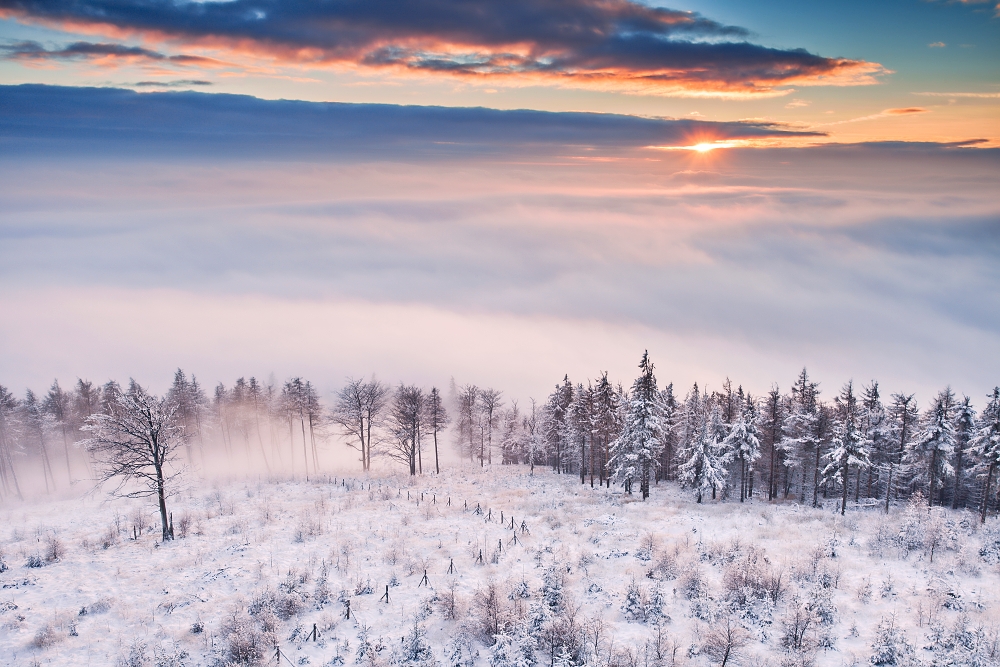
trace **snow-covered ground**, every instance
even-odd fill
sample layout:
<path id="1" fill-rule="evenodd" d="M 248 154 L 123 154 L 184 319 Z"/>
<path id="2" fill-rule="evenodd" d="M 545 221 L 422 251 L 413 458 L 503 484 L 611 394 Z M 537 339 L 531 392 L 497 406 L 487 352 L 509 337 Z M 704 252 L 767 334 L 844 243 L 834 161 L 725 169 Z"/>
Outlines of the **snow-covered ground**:
<path id="1" fill-rule="evenodd" d="M 0 665 L 199 665 L 267 663 L 291 665 L 380 664 L 436 661 L 443 665 L 552 663 L 630 666 L 744 664 L 847 665 L 914 661 L 958 665 L 1000 665 L 1000 531 L 994 518 L 981 528 L 975 515 L 916 506 L 852 508 L 843 519 L 829 506 L 819 510 L 792 504 L 696 502 L 673 484 L 659 484 L 647 503 L 543 469 L 497 466 L 491 470 L 467 469 L 434 476 L 235 482 L 193 489 L 171 502 L 177 540 L 161 544 L 155 507 L 134 501 L 93 498 L 0 508 Z M 724 656 L 726 628 L 734 650 Z"/>

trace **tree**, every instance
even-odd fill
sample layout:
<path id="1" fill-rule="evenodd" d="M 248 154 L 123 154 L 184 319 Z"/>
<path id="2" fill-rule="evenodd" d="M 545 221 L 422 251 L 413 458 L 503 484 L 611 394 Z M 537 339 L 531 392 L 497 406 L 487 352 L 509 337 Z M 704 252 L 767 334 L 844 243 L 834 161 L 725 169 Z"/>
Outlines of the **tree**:
<path id="1" fill-rule="evenodd" d="M 449 417 L 445 408 L 439 391 L 436 387 L 432 387 L 426 403 L 426 409 L 425 422 L 433 437 L 435 462 L 435 470 L 436 474 L 440 474 L 439 452 L 438 445 L 438 433 L 444 429 L 449 422 Z"/>
<path id="2" fill-rule="evenodd" d="M 725 440 L 725 444 L 728 450 L 735 453 L 740 462 L 740 479 L 741 485 L 740 502 L 744 502 L 748 498 L 746 472 L 760 456 L 760 440 L 759 419 L 752 399 L 748 396 Z"/>
<path id="3" fill-rule="evenodd" d="M 563 459 L 565 446 L 566 424 L 567 411 L 573 399 L 573 384 L 568 380 L 568 376 L 564 376 L 564 380 L 550 395 L 544 409 L 543 435 L 550 460 L 554 470 L 558 473 L 564 472 L 564 464 Z"/>
<path id="4" fill-rule="evenodd" d="M 17 477 L 13 459 L 16 443 L 15 432 L 15 424 L 17 417 L 18 402 L 15 396 L 5 387 L 0 384 L 0 481 L 3 485 L 5 493 L 9 493 L 9 488 L 12 486 L 18 498 L 23 500 L 23 497 Z"/>
<path id="5" fill-rule="evenodd" d="M 490 388 L 481 391 L 479 397 L 479 407 L 481 411 L 480 425 L 481 429 L 480 454 L 480 462 L 482 467 L 484 459 L 483 447 L 486 451 L 486 462 L 492 465 L 492 438 L 502 404 L 502 391 Z"/>
<path id="6" fill-rule="evenodd" d="M 955 422 L 955 396 L 949 387 L 945 387 L 936 397 L 922 418 L 922 429 L 907 451 L 907 461 L 918 467 L 922 462 L 926 467 L 926 476 L 928 487 L 928 504 L 933 507 L 935 494 L 940 479 L 953 471 L 948 459 L 954 452 L 956 443 Z"/>
<path id="7" fill-rule="evenodd" d="M 785 436 L 785 448 L 795 450 L 797 457 L 809 457 L 811 461 L 813 494 L 813 506 L 817 507 L 820 465 L 825 436 L 827 418 L 819 401 L 820 392 L 817 383 L 811 381 L 804 367 L 791 390 L 791 409 L 786 416 L 783 428 Z M 803 500 L 805 499 L 806 479 L 806 467 L 803 460 L 802 471 L 802 484 Z"/>
<path id="8" fill-rule="evenodd" d="M 778 492 L 777 468 L 778 462 L 778 452 L 781 448 L 783 435 L 783 414 L 782 397 L 776 384 L 769 392 L 764 403 L 763 422 L 762 426 L 766 444 L 770 453 L 768 479 L 768 500 L 776 499 Z"/>
<path id="9" fill-rule="evenodd" d="M 422 462 L 420 458 L 420 443 L 423 417 L 426 409 L 426 397 L 419 387 L 400 384 L 393 396 L 388 416 L 389 429 L 394 437 L 393 447 L 389 451 L 389 456 L 408 465 L 410 476 L 416 476 L 419 467 L 422 473 Z"/>
<path id="10" fill-rule="evenodd" d="M 45 480 L 47 493 L 56 488 L 56 484 L 48 451 L 46 439 L 47 433 L 51 431 L 53 418 L 43 410 L 42 404 L 34 393 L 29 389 L 20 405 L 20 420 L 26 435 L 34 439 L 42 460 L 43 476 Z"/>
<path id="11" fill-rule="evenodd" d="M 363 379 L 348 378 L 347 384 L 338 392 L 337 399 L 331 418 L 336 424 L 340 425 L 348 439 L 348 446 L 359 450 L 364 471 L 369 472 L 374 445 L 373 440 L 373 430 L 381 424 L 382 418 L 389 399 L 389 388 L 374 378 L 368 383 Z"/>
<path id="12" fill-rule="evenodd" d="M 713 499 L 717 489 L 725 487 L 726 481 L 726 467 L 731 461 L 730 457 L 734 450 L 729 450 L 725 442 L 726 435 L 719 406 L 714 403 L 702 411 L 701 423 L 686 450 L 681 454 L 685 459 L 679 468 L 680 478 L 684 485 L 695 489 L 697 503 L 702 503 L 704 493 L 711 492 Z"/>
<path id="13" fill-rule="evenodd" d="M 970 443 L 971 447 L 980 457 L 982 464 L 986 466 L 987 471 L 981 506 L 981 521 L 985 522 L 993 477 L 1000 462 L 1000 387 L 995 387 L 988 404 L 980 416 L 975 433 Z"/>
<path id="14" fill-rule="evenodd" d="M 611 476 L 610 465 L 610 445 L 618 435 L 621 427 L 622 399 L 621 393 L 609 382 L 607 372 L 602 372 L 594 391 L 592 420 L 595 434 L 597 439 L 596 446 L 601 452 L 600 480 L 602 484 L 606 481 L 610 489 Z"/>
<path id="15" fill-rule="evenodd" d="M 634 382 L 628 397 L 628 404 L 621 433 L 611 446 L 611 461 L 614 474 L 623 484 L 627 493 L 631 493 L 632 482 L 638 477 L 643 500 L 648 499 L 650 478 L 659 462 L 663 426 L 662 422 L 663 410 L 654 372 L 654 367 L 646 350 L 639 365 L 640 375 Z"/>
<path id="16" fill-rule="evenodd" d="M 952 501 L 952 509 L 957 509 L 961 501 L 964 466 L 966 462 L 965 457 L 971 441 L 975 433 L 976 415 L 969 396 L 965 396 L 958 408 L 955 422 L 956 428 L 955 465 L 954 463 L 955 478 Z"/>
<path id="17" fill-rule="evenodd" d="M 853 384 L 850 380 L 843 388 L 836 400 L 836 421 L 834 429 L 834 448 L 828 455 L 830 462 L 823 474 L 828 478 L 839 473 L 842 486 L 841 514 L 845 515 L 848 496 L 849 472 L 850 466 L 865 467 L 870 466 L 870 459 L 859 428 L 859 409 L 857 399 L 853 391 Z"/>
<path id="18" fill-rule="evenodd" d="M 892 395 L 893 403 L 889 411 L 889 435 L 894 451 L 888 452 L 886 457 L 888 466 L 885 505 L 885 511 L 888 515 L 889 509 L 890 497 L 893 487 L 892 475 L 894 470 L 894 466 L 902 464 L 902 457 L 909 443 L 918 418 L 917 407 L 912 394 L 908 395 L 897 393 Z"/>
<path id="19" fill-rule="evenodd" d="M 579 464 L 580 483 L 584 484 L 586 480 L 587 468 L 587 442 L 592 436 L 591 406 L 592 400 L 592 391 L 583 387 L 582 383 L 578 383 L 572 401 L 568 407 L 566 418 L 566 438 L 567 448 L 572 451 Z"/>
<path id="20" fill-rule="evenodd" d="M 54 430 L 58 430 L 64 445 L 65 461 L 68 481 L 71 485 L 73 481 L 69 445 L 69 432 L 72 428 L 70 423 L 71 417 L 71 396 L 63 391 L 57 380 L 55 380 L 44 398 L 42 406 L 45 413 L 50 417 Z"/>
<path id="21" fill-rule="evenodd" d="M 83 429 L 92 435 L 82 443 L 97 459 L 100 485 L 116 479 L 117 485 L 112 494 L 132 498 L 156 496 L 161 520 L 162 538 L 165 541 L 173 538 L 166 502 L 168 487 L 180 472 L 173 469 L 177 446 L 181 444 L 183 432 L 177 418 L 177 405 L 165 398 L 159 398 L 148 392 L 132 379 L 127 392 L 117 391 L 108 398 L 108 411 L 89 416 Z M 137 482 L 137 487 L 129 485 Z"/>

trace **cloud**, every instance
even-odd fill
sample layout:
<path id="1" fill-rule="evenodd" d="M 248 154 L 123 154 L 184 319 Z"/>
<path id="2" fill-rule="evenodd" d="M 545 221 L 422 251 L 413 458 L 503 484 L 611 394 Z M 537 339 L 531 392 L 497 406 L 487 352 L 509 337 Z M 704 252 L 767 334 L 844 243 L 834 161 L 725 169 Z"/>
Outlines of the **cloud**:
<path id="1" fill-rule="evenodd" d="M 131 84 L 131 86 L 143 88 L 150 87 L 165 87 L 169 88 L 173 87 L 210 86 L 214 84 L 210 81 L 202 80 L 173 80 L 171 81 L 141 81 Z"/>
<path id="2" fill-rule="evenodd" d="M 930 112 L 929 110 L 921 107 L 908 107 L 904 108 L 894 108 L 886 109 L 878 113 L 860 117 L 827 123 L 820 124 L 818 127 L 824 127 L 885 118 L 908 116 Z"/>
<path id="3" fill-rule="evenodd" d="M 189 55 L 176 55 L 170 56 L 142 47 L 111 43 L 74 42 L 58 49 L 47 49 L 37 41 L 24 41 L 0 45 L 0 57 L 9 60 L 32 61 L 36 62 L 50 60 L 102 60 L 110 64 L 116 64 L 120 61 L 143 61 L 159 63 L 167 63 L 180 66 L 195 66 L 205 68 L 223 67 L 228 64 L 211 58 Z"/>
<path id="4" fill-rule="evenodd" d="M 810 106 L 811 102 L 799 99 L 793 99 L 792 101 L 785 105 L 785 108 L 800 108 Z"/>
<path id="5" fill-rule="evenodd" d="M 535 155 L 626 155 L 653 146 L 742 139 L 805 139 L 824 136 L 818 132 L 797 130 L 769 122 L 715 122 L 692 119 L 662 119 L 597 113 L 556 113 L 525 110 L 505 111 L 481 108 L 457 108 L 262 100 L 247 96 L 187 92 L 139 93 L 130 90 L 23 85 L 0 87 L 4 103 L 0 110 L 0 131 L 6 138 L 5 149 L 25 155 L 54 150 L 67 152 L 92 150 L 96 145 L 107 152 L 199 155 L 329 157 L 384 151 L 400 156 Z"/>
<path id="6" fill-rule="evenodd" d="M 970 98 L 993 99 L 1000 99 L 1000 92 L 985 93 L 979 92 L 914 92 L 913 95 L 955 98 Z"/>
<path id="7" fill-rule="evenodd" d="M 364 2 L 317 2 L 313 0 L 233 0 L 229 2 L 174 2 L 170 0 L 0 0 L 0 16 L 75 31 L 84 31 L 226 49 L 248 58 L 270 57 L 283 62 L 314 66 L 337 65 L 519 84 L 538 83 L 661 94 L 739 96 L 768 95 L 787 85 L 846 85 L 875 83 L 875 77 L 888 71 L 876 63 L 815 55 L 802 49 L 775 49 L 749 43 L 746 29 L 724 25 L 695 13 L 647 6 L 631 0 L 509 0 L 503 3 L 486 0 L 368 0 Z"/>
<path id="8" fill-rule="evenodd" d="M 929 48 L 944 48 L 946 47 L 946 43 L 938 41 L 939 42 L 933 42 L 929 44 L 928 45 Z"/>

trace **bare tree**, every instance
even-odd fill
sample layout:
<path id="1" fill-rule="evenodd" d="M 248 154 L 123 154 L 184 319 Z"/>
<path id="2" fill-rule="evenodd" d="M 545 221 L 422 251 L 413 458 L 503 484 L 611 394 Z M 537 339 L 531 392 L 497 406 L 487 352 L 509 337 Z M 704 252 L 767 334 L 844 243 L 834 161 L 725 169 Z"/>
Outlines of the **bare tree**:
<path id="1" fill-rule="evenodd" d="M 348 445 L 360 451 L 364 472 L 370 469 L 374 444 L 372 440 L 374 430 L 381 422 L 389 397 L 389 387 L 374 378 L 368 383 L 363 379 L 348 378 L 347 385 L 340 390 L 332 415 L 333 422 L 340 425 L 349 438 Z"/>
<path id="2" fill-rule="evenodd" d="M 493 432 L 496 427 L 500 408 L 502 405 L 502 391 L 490 388 L 481 391 L 480 396 L 480 407 L 482 414 L 482 422 L 481 426 L 485 435 L 486 442 L 485 445 L 487 462 L 492 465 L 492 438 Z M 483 448 L 484 444 L 481 440 L 480 462 L 482 467 L 483 461 Z"/>
<path id="3" fill-rule="evenodd" d="M 160 514 L 163 541 L 173 538 L 166 505 L 167 487 L 180 473 L 171 466 L 176 459 L 176 449 L 182 442 L 183 431 L 177 419 L 178 404 L 149 393 L 133 380 L 125 393 L 117 389 L 112 396 L 107 397 L 106 412 L 91 415 L 82 429 L 91 433 L 91 437 L 83 441 L 84 446 L 97 458 L 100 484 L 114 480 L 118 483 L 111 494 L 132 498 L 156 496 Z"/>
<path id="4" fill-rule="evenodd" d="M 734 657 L 735 652 L 749 642 L 749 633 L 740 626 L 732 617 L 727 615 L 724 619 L 714 624 L 710 631 L 706 634 L 703 645 L 703 650 L 706 655 L 720 663 L 720 667 L 725 667 Z"/>
<path id="5" fill-rule="evenodd" d="M 417 475 L 418 465 L 422 468 L 419 451 L 421 438 L 422 422 L 425 410 L 426 397 L 420 388 L 401 384 L 394 393 L 389 413 L 389 424 L 395 440 L 389 452 L 389 456 L 408 465 L 410 476 Z"/>

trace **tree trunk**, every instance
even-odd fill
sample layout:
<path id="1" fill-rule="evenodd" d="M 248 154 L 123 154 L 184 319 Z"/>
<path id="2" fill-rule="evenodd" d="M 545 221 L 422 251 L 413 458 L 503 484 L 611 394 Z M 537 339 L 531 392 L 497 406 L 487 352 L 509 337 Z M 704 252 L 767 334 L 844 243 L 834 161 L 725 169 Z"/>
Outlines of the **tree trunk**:
<path id="1" fill-rule="evenodd" d="M 988 471 L 983 497 L 981 511 L 981 523 L 985 523 L 987 514 L 990 489 L 992 483 L 992 479 L 996 466 L 996 461 L 991 461 Z"/>
<path id="2" fill-rule="evenodd" d="M 846 511 L 846 505 L 848 498 L 849 468 L 848 460 L 845 459 L 842 470 L 843 494 L 841 512 L 842 516 L 844 516 Z"/>
<path id="3" fill-rule="evenodd" d="M 953 491 L 952 506 L 953 510 L 958 508 L 960 492 L 961 475 L 962 469 L 963 451 L 960 446 L 956 454 L 955 473 L 955 482 Z"/>
<path id="4" fill-rule="evenodd" d="M 157 495 L 159 511 L 161 519 L 162 535 L 162 541 L 165 542 L 173 538 L 170 532 L 169 520 L 165 500 L 164 482 L 161 464 L 156 461 L 155 466 L 157 489 Z"/>
<path id="5" fill-rule="evenodd" d="M 433 431 L 434 448 L 435 458 L 435 466 L 436 474 L 440 474 L 438 448 L 437 431 L 436 427 Z"/>
<path id="6" fill-rule="evenodd" d="M 933 504 L 934 489 L 936 478 L 936 459 L 937 461 L 938 450 L 935 448 L 932 453 L 931 463 L 930 461 L 929 480 L 928 506 L 932 508 Z"/>

